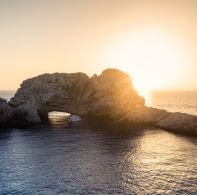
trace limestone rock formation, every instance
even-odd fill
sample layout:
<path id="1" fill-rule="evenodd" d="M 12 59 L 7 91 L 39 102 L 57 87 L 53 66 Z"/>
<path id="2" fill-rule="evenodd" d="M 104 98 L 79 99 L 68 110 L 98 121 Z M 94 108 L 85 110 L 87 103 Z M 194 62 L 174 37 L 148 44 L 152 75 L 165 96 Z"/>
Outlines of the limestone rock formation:
<path id="1" fill-rule="evenodd" d="M 121 122 L 146 124 L 156 126 L 165 129 L 180 132 L 188 132 L 197 133 L 197 116 L 193 116 L 188 114 L 178 113 L 172 113 L 159 109 L 146 107 L 145 104 L 144 98 L 140 97 L 134 89 L 129 75 L 121 71 L 114 69 L 108 69 L 103 71 L 101 75 L 89 77 L 83 73 L 63 73 L 45 74 L 26 80 L 23 82 L 13 98 L 8 103 L 6 100 L 0 99 L 0 124 L 26 124 L 39 123 L 48 117 L 48 112 L 55 111 L 66 112 L 84 117 L 97 116 L 107 116 Z"/>
<path id="2" fill-rule="evenodd" d="M 44 74 L 31 79 L 25 80 L 17 91 L 14 97 L 9 101 L 7 106 L 14 110 L 14 114 L 10 114 L 19 121 L 26 123 L 38 123 L 47 117 L 48 113 L 52 111 L 60 111 L 83 116 L 113 115 L 121 110 L 136 109 L 134 108 L 144 106 L 144 99 L 137 94 L 132 85 L 130 77 L 126 73 L 113 69 L 104 70 L 100 76 L 95 75 L 90 78 L 85 73 L 69 73 L 71 74 L 64 73 Z"/>
<path id="3" fill-rule="evenodd" d="M 174 113 L 168 113 L 166 117 L 162 118 L 161 119 L 157 121 L 156 125 L 164 129 L 171 130 L 177 132 L 187 133 L 188 132 L 192 133 L 197 134 L 197 116 L 193 116 L 185 113 L 181 113 L 178 112 Z"/>
<path id="4" fill-rule="evenodd" d="M 146 124 L 161 128 L 167 130 L 179 133 L 185 133 L 196 134 L 197 136 L 197 116 L 192 115 L 184 113 L 175 112 L 175 113 L 168 112 L 165 110 L 163 110 L 155 108 L 147 107 L 143 107 L 138 110 L 132 111 L 127 113 L 122 119 L 122 120 L 127 121 L 134 123 Z"/>

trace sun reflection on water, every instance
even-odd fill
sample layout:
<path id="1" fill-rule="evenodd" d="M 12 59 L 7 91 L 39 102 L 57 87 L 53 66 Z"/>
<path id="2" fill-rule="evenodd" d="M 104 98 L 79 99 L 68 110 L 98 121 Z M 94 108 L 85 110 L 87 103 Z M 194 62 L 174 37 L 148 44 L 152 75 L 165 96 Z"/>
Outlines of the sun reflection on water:
<path id="1" fill-rule="evenodd" d="M 51 126 L 58 127 L 68 127 L 69 125 L 69 120 L 70 114 L 65 112 L 60 112 L 52 111 L 54 112 L 49 112 L 48 115 L 48 121 Z"/>
<path id="2" fill-rule="evenodd" d="M 164 131 L 158 132 L 159 130 L 155 131 L 145 132 L 143 136 L 140 136 L 137 142 L 137 148 L 135 145 L 135 152 L 128 152 L 124 157 L 123 161 L 124 171 L 122 175 L 125 180 L 124 184 L 126 189 L 133 189 L 133 186 L 135 186 L 135 192 L 138 192 L 142 194 L 151 193 L 151 190 L 156 191 L 161 194 L 168 193 L 166 194 L 172 193 L 174 189 L 179 189 L 183 183 L 190 179 L 196 169 L 197 159 L 197 153 L 194 158 L 193 154 L 195 145 L 187 139 L 183 137 L 178 137 L 175 135 Z M 191 184 L 188 188 L 192 187 L 192 182 Z"/>

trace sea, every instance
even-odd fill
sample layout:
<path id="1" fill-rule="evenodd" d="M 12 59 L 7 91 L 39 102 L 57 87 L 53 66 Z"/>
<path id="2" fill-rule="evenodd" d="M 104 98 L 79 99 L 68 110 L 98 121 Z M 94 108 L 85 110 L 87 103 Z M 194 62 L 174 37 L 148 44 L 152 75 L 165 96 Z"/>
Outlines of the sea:
<path id="1" fill-rule="evenodd" d="M 157 128 L 147 127 L 134 127 L 126 128 L 121 126 L 113 127 L 106 120 L 102 125 L 100 121 L 85 120 L 70 122 L 68 120 L 67 115 L 57 115 L 50 118 L 49 124 L 43 124 L 22 129 L 18 128 L 8 128 L 0 129 L 0 195 L 9 194 L 36 195 L 69 194 L 67 195 L 78 194 L 84 195 L 89 194 L 103 195 L 114 194 L 127 194 L 134 195 L 159 194 L 182 195 L 197 194 L 197 137 L 174 134 Z M 197 92 L 191 91 L 155 91 L 146 96 L 146 105 L 168 110 L 174 112 L 182 112 L 197 115 Z M 15 91 L 0 91 L 0 97 L 8 99 L 14 95 Z"/>

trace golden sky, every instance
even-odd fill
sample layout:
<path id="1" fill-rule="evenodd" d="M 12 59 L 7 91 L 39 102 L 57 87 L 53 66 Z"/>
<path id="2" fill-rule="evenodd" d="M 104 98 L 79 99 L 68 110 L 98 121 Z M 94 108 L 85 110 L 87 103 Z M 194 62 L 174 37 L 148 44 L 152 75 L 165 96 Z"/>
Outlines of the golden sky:
<path id="1" fill-rule="evenodd" d="M 197 90 L 197 0 L 84 0 L 0 0 L 0 90 L 13 89 L 17 89 L 23 80 L 43 73 L 62 72 L 85 72 L 90 75 L 97 73 L 108 67 L 114 67 L 126 71 L 132 76 L 135 87 L 140 90 L 158 89 Z"/>

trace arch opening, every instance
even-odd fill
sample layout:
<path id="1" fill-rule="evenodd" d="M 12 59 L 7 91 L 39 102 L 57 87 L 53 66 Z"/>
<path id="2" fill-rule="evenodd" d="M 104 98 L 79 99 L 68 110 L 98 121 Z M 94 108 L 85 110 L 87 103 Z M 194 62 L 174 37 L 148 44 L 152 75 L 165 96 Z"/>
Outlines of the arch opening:
<path id="1" fill-rule="evenodd" d="M 55 111 L 51 111 L 50 113 L 49 111 L 47 116 L 49 125 L 54 126 L 68 127 L 69 125 L 69 119 L 71 115 L 70 113 L 64 112 Z"/>
<path id="2" fill-rule="evenodd" d="M 48 123 L 52 126 L 68 127 L 70 124 L 70 122 L 76 122 L 81 120 L 80 116 L 74 115 L 70 114 L 72 113 L 65 112 L 55 111 L 50 111 L 52 112 L 48 112 Z"/>

